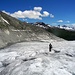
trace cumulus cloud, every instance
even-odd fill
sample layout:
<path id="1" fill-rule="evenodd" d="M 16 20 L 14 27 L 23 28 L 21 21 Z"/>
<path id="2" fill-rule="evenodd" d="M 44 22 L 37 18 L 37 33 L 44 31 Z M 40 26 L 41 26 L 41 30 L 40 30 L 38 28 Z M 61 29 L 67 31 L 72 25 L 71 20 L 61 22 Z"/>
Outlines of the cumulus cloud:
<path id="1" fill-rule="evenodd" d="M 37 11 L 41 11 L 42 9 L 42 7 L 34 7 L 34 10 Z"/>
<path id="2" fill-rule="evenodd" d="M 63 20 L 59 20 L 56 22 L 61 22 L 62 24 Z"/>
<path id="3" fill-rule="evenodd" d="M 49 15 L 51 16 L 49 17 L 54 18 L 54 15 L 52 14 Z"/>
<path id="4" fill-rule="evenodd" d="M 49 16 L 49 13 L 47 11 L 43 11 L 43 15 L 41 16 L 45 17 Z"/>
<path id="5" fill-rule="evenodd" d="M 46 11 L 43 11 L 43 14 L 41 13 L 42 9 L 42 7 L 34 7 L 34 9 L 33 10 L 29 10 L 21 11 L 20 10 L 16 12 L 12 13 L 9 13 L 5 11 L 2 11 L 5 13 L 12 16 L 12 17 L 19 18 L 23 18 L 36 19 L 42 20 L 43 17 L 48 17 L 50 14 L 51 19 L 52 18 L 55 16 Z"/>
<path id="6" fill-rule="evenodd" d="M 15 12 L 11 14 L 10 15 L 17 18 L 25 18 L 22 11 L 18 11 L 16 12 Z"/>
<path id="7" fill-rule="evenodd" d="M 39 16 L 41 16 L 41 13 L 37 11 L 31 10 L 27 10 L 23 11 L 24 12 L 20 11 L 16 12 L 10 15 L 17 18 L 24 18 L 37 19 L 41 19 L 39 20 L 43 19 Z"/>

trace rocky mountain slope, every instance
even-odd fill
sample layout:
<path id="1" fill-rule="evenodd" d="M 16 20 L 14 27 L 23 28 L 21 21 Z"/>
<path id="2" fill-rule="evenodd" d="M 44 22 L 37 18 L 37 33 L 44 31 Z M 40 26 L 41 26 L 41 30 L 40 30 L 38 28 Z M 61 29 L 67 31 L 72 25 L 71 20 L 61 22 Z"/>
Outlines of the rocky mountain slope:
<path id="1" fill-rule="evenodd" d="M 9 44 L 9 46 L 12 42 L 13 43 L 24 41 L 32 41 L 30 40 L 36 41 L 34 40 L 38 41 L 37 40 L 39 41 L 44 40 L 52 40 L 50 39 L 59 40 L 63 40 L 57 37 L 51 33 L 47 31 L 43 28 L 42 28 L 28 24 L 24 22 L 22 22 L 19 20 L 4 13 L 0 11 L 0 48 L 1 48 Z"/>
<path id="2" fill-rule="evenodd" d="M 70 41 L 75 40 L 75 29 L 73 27 L 65 26 L 67 25 L 59 26 L 61 25 L 55 26 L 51 26 L 48 24 L 43 23 L 45 22 L 37 22 L 35 23 L 31 23 L 31 24 L 36 26 L 39 27 L 43 28 L 47 31 L 59 37 Z"/>
<path id="3" fill-rule="evenodd" d="M 47 31 L 52 33 L 57 36 L 66 40 L 72 41 L 75 40 L 75 31 L 71 30 L 67 30 L 56 27 L 49 27 L 47 30 Z"/>

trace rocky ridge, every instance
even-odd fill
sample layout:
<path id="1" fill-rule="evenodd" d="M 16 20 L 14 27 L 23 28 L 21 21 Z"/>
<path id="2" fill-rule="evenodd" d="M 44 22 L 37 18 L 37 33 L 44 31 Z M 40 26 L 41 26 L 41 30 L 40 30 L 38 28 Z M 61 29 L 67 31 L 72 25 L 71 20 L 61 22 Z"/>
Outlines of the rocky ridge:
<path id="1" fill-rule="evenodd" d="M 0 11 L 0 48 L 5 47 L 3 46 L 9 45 L 13 43 L 24 41 L 34 41 L 49 40 L 53 39 L 56 40 L 63 40 L 57 37 L 51 33 L 47 31 L 43 28 L 42 28 L 35 26 L 32 25 L 24 22 L 22 22 L 19 20 L 4 13 Z"/>

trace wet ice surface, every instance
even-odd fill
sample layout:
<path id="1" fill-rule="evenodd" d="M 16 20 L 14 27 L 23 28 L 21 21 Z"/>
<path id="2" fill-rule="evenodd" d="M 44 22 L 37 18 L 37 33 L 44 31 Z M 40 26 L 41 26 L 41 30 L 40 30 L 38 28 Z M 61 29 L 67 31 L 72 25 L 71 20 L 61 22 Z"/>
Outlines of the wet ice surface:
<path id="1" fill-rule="evenodd" d="M 58 42 L 54 41 L 53 43 L 52 41 L 53 48 L 51 52 L 49 52 L 49 42 L 24 42 L 15 44 L 11 46 L 0 51 L 0 75 L 75 75 L 75 41 L 64 41 Z"/>

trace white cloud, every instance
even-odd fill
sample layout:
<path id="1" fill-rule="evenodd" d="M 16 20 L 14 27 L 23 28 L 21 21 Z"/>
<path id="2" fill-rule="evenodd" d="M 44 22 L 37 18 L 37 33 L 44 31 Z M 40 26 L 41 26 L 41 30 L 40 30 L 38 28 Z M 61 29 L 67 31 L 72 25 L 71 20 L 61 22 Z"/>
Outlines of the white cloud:
<path id="1" fill-rule="evenodd" d="M 52 14 L 49 15 L 51 16 L 49 17 L 54 18 L 54 15 Z"/>
<path id="2" fill-rule="evenodd" d="M 62 24 L 63 20 L 59 20 L 56 22 L 61 22 Z"/>
<path id="3" fill-rule="evenodd" d="M 70 23 L 70 21 L 65 21 L 68 23 Z"/>
<path id="4" fill-rule="evenodd" d="M 22 11 L 18 11 L 16 12 L 15 12 L 11 14 L 10 15 L 17 18 L 25 18 L 25 16 L 24 16 Z"/>
<path id="5" fill-rule="evenodd" d="M 34 9 L 33 10 L 29 10 L 21 11 L 20 10 L 16 12 L 12 13 L 9 13 L 5 11 L 2 11 L 5 13 L 12 16 L 12 17 L 19 18 L 23 18 L 36 19 L 42 20 L 43 17 L 48 17 L 50 14 L 51 19 L 52 18 L 55 16 L 46 11 L 43 11 L 43 14 L 41 13 L 42 9 L 42 7 L 34 7 Z"/>
<path id="6" fill-rule="evenodd" d="M 9 13 L 4 10 L 2 12 L 6 13 L 6 14 L 10 15 L 10 13 Z"/>
<path id="7" fill-rule="evenodd" d="M 37 11 L 31 10 L 27 10 L 23 11 L 24 12 L 20 11 L 16 12 L 10 15 L 17 18 L 24 18 L 37 19 L 41 19 L 39 20 L 43 19 L 39 16 L 41 16 L 41 13 Z"/>
<path id="8" fill-rule="evenodd" d="M 41 16 L 45 17 L 49 16 L 49 13 L 47 11 L 43 11 L 43 15 Z"/>
<path id="9" fill-rule="evenodd" d="M 41 11 L 42 9 L 42 7 L 34 7 L 34 10 L 37 11 Z"/>

